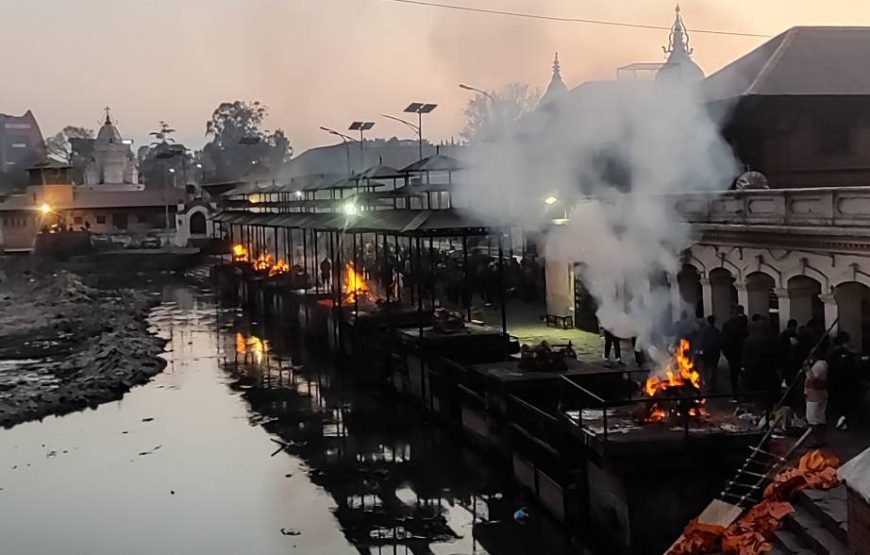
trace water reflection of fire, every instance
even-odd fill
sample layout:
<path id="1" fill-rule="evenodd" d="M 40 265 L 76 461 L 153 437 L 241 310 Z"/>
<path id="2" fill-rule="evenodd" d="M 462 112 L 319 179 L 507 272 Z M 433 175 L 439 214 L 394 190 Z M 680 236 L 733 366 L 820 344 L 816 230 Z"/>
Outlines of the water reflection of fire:
<path id="1" fill-rule="evenodd" d="M 235 336 L 235 345 L 236 353 L 242 355 L 252 354 L 255 362 L 260 363 L 265 355 L 269 353 L 269 344 L 267 340 L 263 340 L 255 336 L 251 336 L 245 337 L 244 334 L 237 332 Z"/>
<path id="2" fill-rule="evenodd" d="M 674 416 L 682 416 L 682 411 L 687 409 L 690 417 L 709 416 L 708 412 L 703 408 L 704 400 L 701 396 L 702 390 L 702 380 L 701 375 L 695 367 L 691 354 L 691 343 L 685 339 L 681 339 L 671 359 L 660 374 L 648 377 L 644 385 L 644 392 L 648 397 L 662 399 L 663 402 L 653 403 L 649 407 L 645 420 L 649 422 L 660 422 Z M 687 402 L 679 400 L 664 402 L 675 394 L 682 398 L 694 396 L 698 397 Z"/>
<path id="3" fill-rule="evenodd" d="M 248 249 L 244 246 L 240 244 L 235 244 L 232 248 L 232 257 L 234 262 L 247 262 L 249 259 L 249 254 Z"/>
<path id="4" fill-rule="evenodd" d="M 352 264 L 348 263 L 346 269 L 344 280 L 344 284 L 345 296 L 343 300 L 344 304 L 350 304 L 359 301 L 363 301 L 376 302 L 376 298 L 372 292 L 364 279 L 354 268 Z"/>

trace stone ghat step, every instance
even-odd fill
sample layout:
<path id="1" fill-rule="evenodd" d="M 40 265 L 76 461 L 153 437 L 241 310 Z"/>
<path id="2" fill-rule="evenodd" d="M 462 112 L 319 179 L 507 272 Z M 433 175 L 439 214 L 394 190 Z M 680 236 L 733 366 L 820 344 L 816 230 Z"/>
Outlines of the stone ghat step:
<path id="1" fill-rule="evenodd" d="M 795 534 L 783 529 L 774 533 L 773 542 L 774 547 L 768 554 L 781 555 L 815 555 L 815 552 L 804 544 Z"/>
<path id="2" fill-rule="evenodd" d="M 823 523 L 801 505 L 795 505 L 795 512 L 785 518 L 785 531 L 790 532 L 800 543 L 795 545 L 816 555 L 851 555 L 850 550 L 836 536 L 826 529 Z"/>
<path id="3" fill-rule="evenodd" d="M 814 517 L 831 533 L 843 543 L 847 542 L 848 523 L 847 514 L 847 493 L 843 485 L 827 491 L 819 490 L 806 490 L 799 492 L 795 504 L 805 509 Z"/>

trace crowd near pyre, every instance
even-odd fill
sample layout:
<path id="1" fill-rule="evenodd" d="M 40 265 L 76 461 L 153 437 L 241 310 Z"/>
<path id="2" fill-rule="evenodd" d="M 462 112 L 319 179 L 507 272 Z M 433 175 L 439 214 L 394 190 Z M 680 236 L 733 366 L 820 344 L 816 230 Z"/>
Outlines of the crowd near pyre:
<path id="1" fill-rule="evenodd" d="M 668 379 L 655 374 L 670 376 L 671 387 L 678 381 L 681 387 L 686 381 L 700 394 L 730 394 L 734 403 L 746 400 L 750 394 L 760 394 L 768 407 L 781 409 L 780 418 L 802 417 L 815 431 L 815 443 L 822 444 L 825 440 L 825 430 L 829 415 L 838 429 L 847 430 L 850 420 L 859 418 L 861 398 L 860 373 L 866 357 L 850 349 L 850 336 L 845 332 L 830 334 L 821 321 L 814 318 L 800 326 L 796 320 L 789 320 L 782 332 L 776 319 L 754 314 L 748 317 L 743 306 L 733 305 L 729 319 L 720 325 L 714 317 L 692 318 L 685 311 L 672 325 L 667 340 L 671 346 L 672 356 L 665 364 L 676 363 L 677 368 L 651 369 L 652 377 L 645 383 L 646 393 L 652 397 L 662 382 L 667 389 Z M 615 351 L 617 363 L 621 363 L 618 338 L 605 329 L 605 360 L 609 360 L 611 351 Z M 661 361 L 653 361 L 638 347 L 635 351 L 636 362 L 641 367 L 661 365 Z M 775 407 L 781 399 L 784 406 Z"/>
<path id="2" fill-rule="evenodd" d="M 418 256 L 415 249 L 403 244 L 386 243 L 377 247 L 371 241 L 361 245 L 355 258 L 351 249 L 345 249 L 341 281 L 344 292 L 357 290 L 361 279 L 379 300 L 394 302 L 411 302 L 418 291 L 428 306 L 430 300 L 434 300 L 435 304 L 456 309 L 468 309 L 478 298 L 485 307 L 498 303 L 503 293 L 506 298 L 519 298 L 531 302 L 542 298 L 545 268 L 536 254 L 512 255 L 505 254 L 500 261 L 497 255 L 490 254 L 491 248 L 486 244 L 471 246 L 466 256 L 461 248 L 448 241 L 436 246 L 421 248 Z M 247 247 L 237 244 L 233 246 L 233 260 L 237 262 L 249 262 L 255 270 L 268 271 L 270 277 L 296 271 L 306 274 L 306 269 L 289 263 L 265 251 L 250 254 Z M 327 255 L 318 259 L 315 274 L 308 276 L 308 286 L 327 289 L 331 287 L 335 274 L 332 259 Z"/>

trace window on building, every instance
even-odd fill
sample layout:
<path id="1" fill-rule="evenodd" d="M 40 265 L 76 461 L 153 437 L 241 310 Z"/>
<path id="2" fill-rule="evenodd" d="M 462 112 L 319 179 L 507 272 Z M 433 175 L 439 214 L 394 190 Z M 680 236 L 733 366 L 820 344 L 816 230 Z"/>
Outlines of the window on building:
<path id="1" fill-rule="evenodd" d="M 96 223 L 99 224 L 105 224 L 106 222 L 106 216 L 104 215 L 100 215 L 96 216 Z"/>
<path id="2" fill-rule="evenodd" d="M 127 230 L 128 226 L 128 221 L 127 214 L 122 212 L 112 214 L 113 224 L 113 228 L 120 230 Z"/>
<path id="3" fill-rule="evenodd" d="M 31 129 L 31 125 L 26 123 L 6 123 L 4 128 L 11 130 L 27 130 Z"/>
<path id="4" fill-rule="evenodd" d="M 137 223 L 143 224 L 148 222 L 148 218 L 147 215 L 143 214 L 139 213 L 141 214 L 137 214 Z"/>
<path id="5" fill-rule="evenodd" d="M 817 135 L 818 141 L 818 154 L 822 156 L 846 156 L 852 154 L 853 149 L 852 138 L 852 126 L 850 122 L 842 118 L 832 118 L 822 122 L 819 127 Z"/>
<path id="6" fill-rule="evenodd" d="M 81 216 L 75 216 L 74 219 L 74 224 L 77 225 L 82 225 L 83 223 L 83 217 Z"/>

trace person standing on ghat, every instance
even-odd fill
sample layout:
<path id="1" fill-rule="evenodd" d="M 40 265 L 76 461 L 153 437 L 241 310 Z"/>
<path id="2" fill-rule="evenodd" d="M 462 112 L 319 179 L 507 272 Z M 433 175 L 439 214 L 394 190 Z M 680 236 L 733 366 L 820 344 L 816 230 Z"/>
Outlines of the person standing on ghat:
<path id="1" fill-rule="evenodd" d="M 736 305 L 732 308 L 731 317 L 724 325 L 722 332 L 722 351 L 728 363 L 733 401 L 736 401 L 739 393 L 739 385 L 743 360 L 743 346 L 748 333 L 748 320 L 741 305 Z"/>
<path id="2" fill-rule="evenodd" d="M 705 384 L 707 384 L 708 392 L 714 393 L 717 386 L 718 368 L 722 350 L 722 335 L 719 329 L 716 327 L 715 316 L 709 315 L 701 331 L 698 349 L 698 354 L 701 364 L 701 368 Z"/>
<path id="3" fill-rule="evenodd" d="M 849 350 L 850 337 L 848 333 L 840 331 L 833 340 L 833 347 L 827 358 L 829 371 L 828 380 L 828 388 L 831 412 L 832 417 L 836 419 L 835 428 L 846 431 L 852 415 L 857 414 L 860 401 L 860 381 L 855 354 Z"/>
<path id="4" fill-rule="evenodd" d="M 814 354 L 807 372 L 804 389 L 806 404 L 806 421 L 813 431 L 813 437 L 811 443 L 811 447 L 820 447 L 825 444 L 826 434 L 826 416 L 828 401 L 828 365 L 824 358 Z"/>
<path id="5" fill-rule="evenodd" d="M 610 357 L 611 349 L 613 350 L 615 357 L 616 364 L 623 364 L 621 354 L 621 350 L 620 339 L 606 328 L 603 330 L 605 343 L 604 348 L 604 355 L 603 357 L 606 362 L 610 362 Z"/>
<path id="6" fill-rule="evenodd" d="M 324 257 L 320 265 L 321 277 L 321 281 L 324 286 L 329 286 L 331 279 L 331 269 L 332 265 L 328 257 Z"/>

